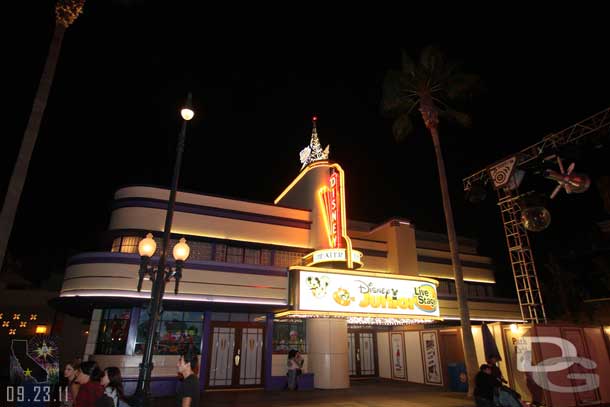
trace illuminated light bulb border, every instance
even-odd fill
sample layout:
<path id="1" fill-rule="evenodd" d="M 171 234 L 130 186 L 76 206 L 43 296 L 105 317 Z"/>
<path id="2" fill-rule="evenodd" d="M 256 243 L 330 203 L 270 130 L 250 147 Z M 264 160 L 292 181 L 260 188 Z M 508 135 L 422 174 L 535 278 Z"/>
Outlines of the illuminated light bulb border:
<path id="1" fill-rule="evenodd" d="M 360 325 L 414 325 L 430 323 L 435 322 L 434 320 L 422 319 L 411 319 L 389 318 L 365 317 L 347 317 L 347 324 Z"/>
<path id="2" fill-rule="evenodd" d="M 372 315 L 368 314 L 362 315 L 351 315 L 347 313 L 321 312 L 309 311 L 285 311 L 276 314 L 274 320 L 283 321 L 288 321 L 298 319 L 327 318 L 346 319 L 348 324 L 365 325 L 412 325 L 439 322 L 443 318 L 411 318 L 413 317 L 398 318 L 393 315 Z"/>

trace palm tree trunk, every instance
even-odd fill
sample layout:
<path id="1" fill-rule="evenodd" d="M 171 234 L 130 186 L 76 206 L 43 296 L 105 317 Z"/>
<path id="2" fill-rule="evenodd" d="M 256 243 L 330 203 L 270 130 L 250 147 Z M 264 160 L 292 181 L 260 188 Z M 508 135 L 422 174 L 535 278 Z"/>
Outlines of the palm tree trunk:
<path id="1" fill-rule="evenodd" d="M 462 341 L 466 367 L 469 380 L 468 393 L 470 397 L 474 393 L 475 377 L 479 369 L 476 357 L 476 352 L 471 327 L 466 288 L 463 280 L 463 276 L 459 254 L 459 248 L 454 223 L 443 157 L 440 144 L 437 127 L 432 125 L 429 129 L 432 137 L 436 155 L 445 216 L 447 227 L 447 232 L 452 260 L 457 297 L 458 306 L 460 317 L 462 332 Z"/>
<path id="2" fill-rule="evenodd" d="M 48 55 L 34 101 L 33 106 L 14 168 L 7 191 L 0 216 L 0 267 L 3 263 L 15 217 L 26 178 L 31 157 L 38 135 L 51 87 L 62 43 L 64 33 L 66 28 L 61 24 L 56 24 Z"/>

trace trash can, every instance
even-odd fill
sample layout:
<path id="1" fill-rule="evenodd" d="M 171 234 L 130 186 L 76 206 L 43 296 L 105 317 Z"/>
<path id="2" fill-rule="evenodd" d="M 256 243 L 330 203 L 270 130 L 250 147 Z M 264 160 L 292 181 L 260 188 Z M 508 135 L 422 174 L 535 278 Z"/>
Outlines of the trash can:
<path id="1" fill-rule="evenodd" d="M 449 388 L 451 391 L 460 392 L 468 392 L 468 379 L 465 366 L 463 363 L 448 363 Z"/>

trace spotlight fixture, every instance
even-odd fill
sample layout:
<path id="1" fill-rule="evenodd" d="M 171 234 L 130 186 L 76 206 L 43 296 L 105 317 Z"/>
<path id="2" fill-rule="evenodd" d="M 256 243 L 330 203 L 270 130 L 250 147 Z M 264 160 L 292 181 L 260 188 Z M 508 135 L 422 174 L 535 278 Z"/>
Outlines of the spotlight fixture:
<path id="1" fill-rule="evenodd" d="M 560 172 L 548 169 L 543 172 L 543 177 L 556 181 L 558 184 L 550 196 L 552 200 L 559 193 L 562 188 L 569 194 L 574 193 L 582 193 L 587 191 L 590 185 L 590 179 L 587 175 L 572 172 L 575 167 L 575 163 L 573 161 L 565 172 L 561 158 L 557 156 L 557 161 L 560 171 Z"/>
<path id="2" fill-rule="evenodd" d="M 536 232 L 540 232 L 548 228 L 551 222 L 551 214 L 544 206 L 544 196 L 533 192 L 524 195 L 519 201 L 519 206 L 521 210 L 521 220 L 525 228 L 529 231 Z"/>

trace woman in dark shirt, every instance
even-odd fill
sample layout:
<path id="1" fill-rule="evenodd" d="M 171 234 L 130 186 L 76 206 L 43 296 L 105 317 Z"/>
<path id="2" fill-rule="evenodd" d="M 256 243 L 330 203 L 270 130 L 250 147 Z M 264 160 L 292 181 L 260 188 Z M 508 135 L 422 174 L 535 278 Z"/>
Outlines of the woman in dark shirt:
<path id="1" fill-rule="evenodd" d="M 476 405 L 478 407 L 494 407 L 494 398 L 497 388 L 501 386 L 501 383 L 493 376 L 491 367 L 487 364 L 480 365 L 480 370 L 477 374 L 475 380 L 475 387 L 474 394 Z"/>

